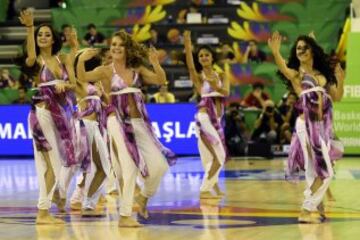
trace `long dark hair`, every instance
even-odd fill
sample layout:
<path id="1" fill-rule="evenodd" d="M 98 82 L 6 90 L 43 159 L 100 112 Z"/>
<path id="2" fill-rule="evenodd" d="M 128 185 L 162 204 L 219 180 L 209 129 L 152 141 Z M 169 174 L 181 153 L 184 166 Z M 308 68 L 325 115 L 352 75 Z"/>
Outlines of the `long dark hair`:
<path id="1" fill-rule="evenodd" d="M 201 50 L 204 49 L 210 52 L 212 56 L 213 60 L 212 64 L 214 64 L 217 60 L 217 56 L 215 51 L 208 45 L 200 45 L 195 52 L 194 56 L 193 56 L 195 67 L 197 71 L 197 72 L 201 72 L 203 68 L 200 63 L 198 57 Z"/>
<path id="2" fill-rule="evenodd" d="M 325 53 L 323 49 L 317 43 L 314 39 L 310 37 L 305 35 L 300 35 L 297 39 L 291 49 L 290 56 L 288 60 L 287 66 L 292 69 L 299 71 L 300 63 L 299 59 L 297 58 L 296 49 L 297 44 L 299 41 L 303 41 L 311 48 L 313 56 L 313 68 L 321 73 L 325 77 L 327 82 L 326 86 L 337 84 L 337 81 L 334 74 L 334 69 L 330 66 L 332 66 L 331 60 L 329 55 Z M 282 79 L 283 83 L 286 85 L 289 90 L 293 90 L 291 83 L 279 70 L 278 74 Z"/>
<path id="3" fill-rule="evenodd" d="M 36 55 L 37 57 L 40 53 L 40 49 L 37 43 L 37 37 L 38 33 L 42 27 L 48 27 L 50 30 L 52 34 L 53 40 L 54 42 L 52 46 L 52 55 L 56 55 L 61 50 L 62 46 L 62 42 L 60 36 L 50 24 L 41 24 L 36 28 L 34 32 L 35 46 Z M 28 75 L 29 77 L 33 77 L 37 75 L 40 69 L 40 67 L 38 63 L 36 61 L 34 65 L 30 67 L 26 66 L 25 62 L 27 57 L 28 57 L 27 50 L 27 42 L 25 41 L 23 45 L 23 50 L 21 55 L 14 60 L 15 63 L 20 66 L 20 71 Z"/>

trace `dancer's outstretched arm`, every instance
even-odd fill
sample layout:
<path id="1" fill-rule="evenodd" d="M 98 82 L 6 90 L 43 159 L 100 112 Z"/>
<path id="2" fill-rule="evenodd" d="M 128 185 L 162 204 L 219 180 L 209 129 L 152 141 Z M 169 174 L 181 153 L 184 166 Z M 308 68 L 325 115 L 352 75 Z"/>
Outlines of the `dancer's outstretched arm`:
<path id="1" fill-rule="evenodd" d="M 285 61 L 281 55 L 280 50 L 281 43 L 282 39 L 282 36 L 278 33 L 280 32 L 274 32 L 271 37 L 271 38 L 268 39 L 268 46 L 269 46 L 274 57 L 275 62 L 277 65 L 280 71 L 291 83 L 296 93 L 301 92 L 300 82 L 296 81 L 298 75 L 299 75 L 298 71 L 295 70 L 288 67 L 287 66 Z"/>
<path id="2" fill-rule="evenodd" d="M 76 71 L 77 71 L 79 81 L 88 82 L 94 82 L 102 80 L 102 79 L 107 76 L 104 74 L 104 66 L 100 66 L 91 71 L 86 72 L 85 69 L 85 61 L 86 61 L 92 58 L 98 54 L 98 50 L 97 49 L 89 48 L 82 53 L 79 58 Z"/>
<path id="3" fill-rule="evenodd" d="M 155 71 L 150 70 L 144 66 L 139 66 L 138 71 L 141 75 L 143 79 L 146 84 L 157 85 L 162 85 L 167 83 L 166 77 L 166 73 L 165 72 L 159 63 L 157 50 L 153 47 L 152 46 L 149 50 L 149 60 L 154 70 Z"/>
<path id="4" fill-rule="evenodd" d="M 201 87 L 201 83 L 200 78 L 196 70 L 193 58 L 192 49 L 191 36 L 191 32 L 189 31 L 185 31 L 184 34 L 184 42 L 186 58 L 186 62 L 187 66 L 190 76 L 190 78 L 195 86 L 195 87 L 198 91 Z"/>
<path id="5" fill-rule="evenodd" d="M 331 96 L 333 101 L 337 102 L 341 100 L 343 96 L 344 92 L 344 85 L 345 73 L 339 63 L 336 65 L 335 72 L 335 76 L 337 80 L 337 85 L 332 85 L 330 88 L 330 96 Z"/>
<path id="6" fill-rule="evenodd" d="M 19 19 L 22 24 L 25 25 L 27 33 L 26 43 L 27 57 L 25 61 L 25 64 L 29 67 L 31 67 L 35 64 L 37 56 L 36 55 L 35 45 L 34 28 L 34 20 L 32 11 L 31 11 L 27 9 L 20 12 L 20 16 Z"/>

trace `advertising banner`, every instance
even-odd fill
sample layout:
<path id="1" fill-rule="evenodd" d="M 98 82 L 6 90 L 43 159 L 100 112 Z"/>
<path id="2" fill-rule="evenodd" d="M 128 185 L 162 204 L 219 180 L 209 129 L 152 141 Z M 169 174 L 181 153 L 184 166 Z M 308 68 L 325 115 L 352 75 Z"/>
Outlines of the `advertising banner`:
<path id="1" fill-rule="evenodd" d="M 341 102 L 334 104 L 334 127 L 336 135 L 339 137 L 344 144 L 346 154 L 360 154 L 360 60 L 360 33 L 349 33 L 347 47 L 347 60 L 346 75 L 343 98 Z"/>
<path id="2" fill-rule="evenodd" d="M 165 146 L 173 150 L 176 154 L 187 155 L 198 155 L 194 116 L 196 111 L 195 105 L 186 103 L 184 104 L 148 104 L 147 106 L 150 118 L 156 134 Z M 28 105 L 2 105 L 0 108 L 0 155 L 33 155 L 32 138 L 27 119 L 30 108 Z"/>

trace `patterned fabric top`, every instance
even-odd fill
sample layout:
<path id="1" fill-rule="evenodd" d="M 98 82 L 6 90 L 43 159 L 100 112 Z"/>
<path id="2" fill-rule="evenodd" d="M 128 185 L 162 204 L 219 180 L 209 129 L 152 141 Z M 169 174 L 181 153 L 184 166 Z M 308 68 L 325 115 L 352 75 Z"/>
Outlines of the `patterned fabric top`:
<path id="1" fill-rule="evenodd" d="M 212 88 L 209 82 L 205 80 L 207 79 L 207 78 L 204 72 L 201 73 L 201 77 L 203 80 L 203 84 L 201 88 L 201 93 L 202 97 L 203 95 L 215 92 Z M 217 83 L 221 88 L 222 86 L 222 82 L 217 72 L 215 72 L 216 77 L 218 82 Z"/>
<path id="2" fill-rule="evenodd" d="M 118 74 L 117 74 L 115 69 L 114 64 L 112 66 L 113 70 L 113 74 L 111 82 L 111 89 L 113 92 L 117 91 L 130 87 L 135 87 L 140 88 L 141 86 L 141 82 L 139 78 L 139 74 L 138 73 L 134 71 L 134 74 L 133 81 L 130 86 L 126 83 L 124 79 Z"/>
<path id="3" fill-rule="evenodd" d="M 42 83 L 43 83 L 51 81 L 56 79 L 55 75 L 54 75 L 46 65 L 46 64 L 43 58 L 41 58 L 42 64 L 42 65 L 39 76 L 41 84 Z M 58 61 L 62 71 L 61 78 L 63 80 L 69 80 L 69 77 L 65 67 L 64 64 L 61 63 L 60 59 L 56 56 L 57 61 Z"/>

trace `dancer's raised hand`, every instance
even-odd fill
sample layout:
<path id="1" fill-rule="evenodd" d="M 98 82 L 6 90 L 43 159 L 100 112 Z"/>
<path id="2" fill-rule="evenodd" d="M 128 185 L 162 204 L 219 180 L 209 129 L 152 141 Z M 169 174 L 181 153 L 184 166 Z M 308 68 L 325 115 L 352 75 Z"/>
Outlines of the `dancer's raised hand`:
<path id="1" fill-rule="evenodd" d="M 149 59 L 150 63 L 155 64 L 153 63 L 157 63 L 159 62 L 159 58 L 158 53 L 155 47 L 151 46 L 149 49 Z"/>
<path id="2" fill-rule="evenodd" d="M 341 66 L 340 63 L 337 63 L 337 64 L 335 68 L 335 75 L 338 81 L 342 81 L 343 82 L 345 78 L 345 72 Z"/>
<path id="3" fill-rule="evenodd" d="M 282 37 L 279 33 L 278 31 L 277 31 L 272 34 L 272 35 L 268 40 L 268 45 L 273 53 L 275 52 L 279 52 L 280 50 L 281 43 L 282 39 Z"/>
<path id="4" fill-rule="evenodd" d="M 22 11 L 21 10 L 19 19 L 21 23 L 21 24 L 25 25 L 27 27 L 33 26 L 33 24 L 34 20 L 32 11 L 29 9 L 27 9 Z"/>
<path id="5" fill-rule="evenodd" d="M 74 47 L 78 47 L 78 41 L 77 32 L 75 28 L 73 27 L 72 26 L 71 30 L 69 42 L 70 46 Z"/>
<path id="6" fill-rule="evenodd" d="M 94 57 L 99 53 L 99 49 L 93 48 L 89 48 L 87 49 L 80 55 L 79 60 L 86 61 Z"/>
<path id="7" fill-rule="evenodd" d="M 190 41 L 191 43 L 191 32 L 189 30 L 185 30 L 187 31 L 184 31 L 183 35 L 184 39 L 184 42 L 186 42 Z"/>

